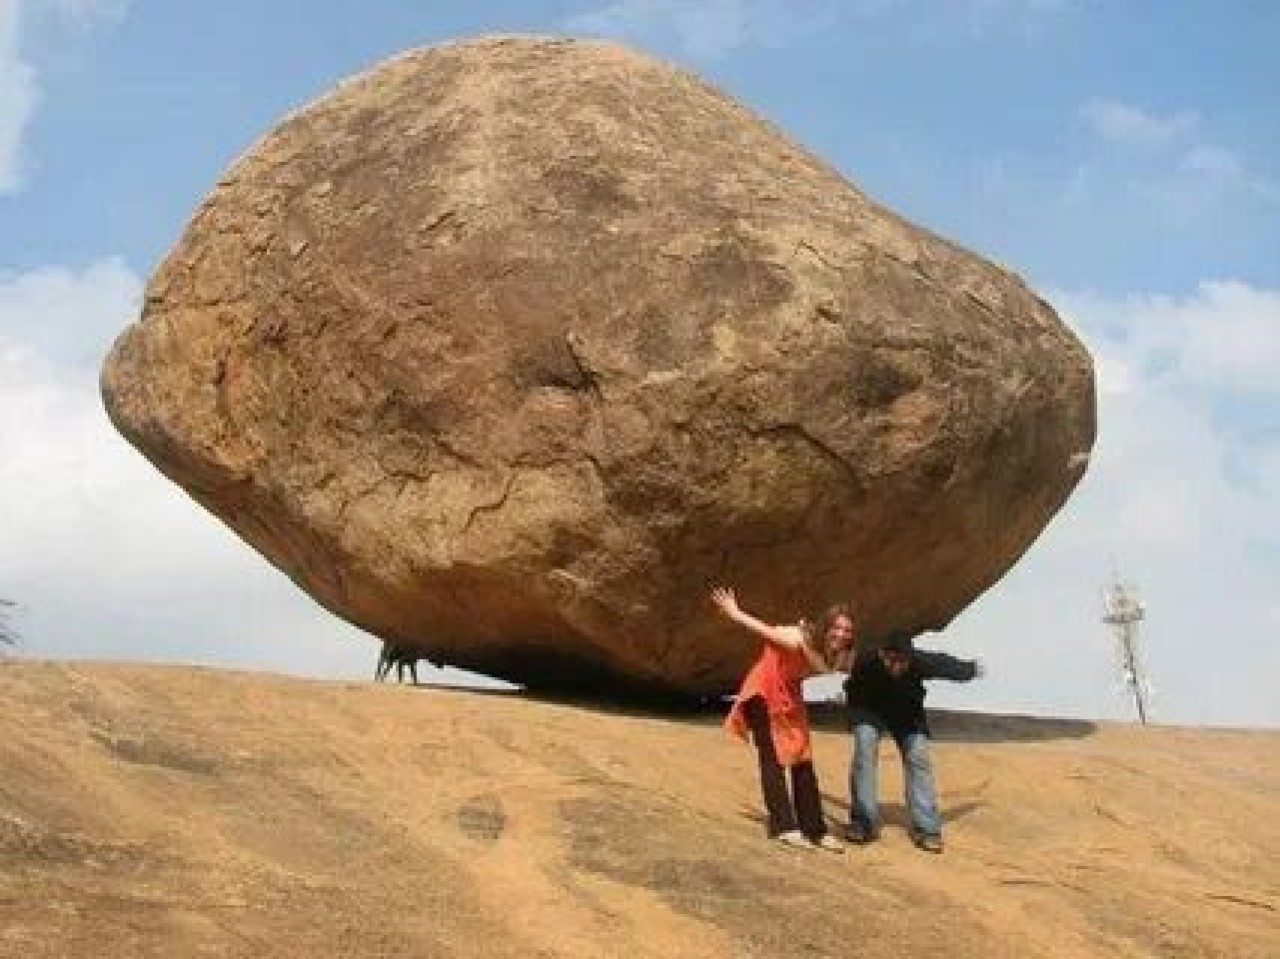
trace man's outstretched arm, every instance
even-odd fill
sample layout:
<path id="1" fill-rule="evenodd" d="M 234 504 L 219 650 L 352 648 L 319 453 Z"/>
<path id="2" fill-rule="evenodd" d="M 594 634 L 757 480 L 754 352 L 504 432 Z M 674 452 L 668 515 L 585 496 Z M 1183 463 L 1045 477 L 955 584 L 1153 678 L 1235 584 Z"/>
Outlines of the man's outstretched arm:
<path id="1" fill-rule="evenodd" d="M 948 654 L 935 651 L 917 650 L 915 654 L 915 663 L 923 679 L 942 679 L 961 682 L 968 682 L 983 675 L 985 670 L 979 661 L 962 659 Z"/>

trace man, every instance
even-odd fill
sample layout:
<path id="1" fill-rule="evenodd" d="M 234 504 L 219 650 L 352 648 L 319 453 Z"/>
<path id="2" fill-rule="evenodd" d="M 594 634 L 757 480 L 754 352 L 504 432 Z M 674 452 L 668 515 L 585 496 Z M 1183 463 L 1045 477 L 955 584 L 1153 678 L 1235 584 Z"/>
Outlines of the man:
<path id="1" fill-rule="evenodd" d="M 934 853 L 942 853 L 942 821 L 938 810 L 928 745 L 929 732 L 924 705 L 926 680 L 943 679 L 965 682 L 983 674 L 979 662 L 959 659 L 943 653 L 915 650 L 909 636 L 899 633 L 878 649 L 862 650 L 854 656 L 844 685 L 855 743 L 850 782 L 852 802 L 849 838 L 853 843 L 866 844 L 878 838 L 877 760 L 880 737 L 887 733 L 895 739 L 903 764 L 907 805 L 911 820 L 911 837 L 917 848 Z"/>

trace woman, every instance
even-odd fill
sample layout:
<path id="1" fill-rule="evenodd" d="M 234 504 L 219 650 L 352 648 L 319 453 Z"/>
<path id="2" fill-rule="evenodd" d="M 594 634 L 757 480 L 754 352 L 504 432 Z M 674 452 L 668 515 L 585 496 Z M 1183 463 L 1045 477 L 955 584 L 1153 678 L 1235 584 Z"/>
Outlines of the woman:
<path id="1" fill-rule="evenodd" d="M 844 846 L 827 832 L 812 755 L 808 718 L 801 687 L 804 677 L 831 670 L 829 659 L 843 655 L 852 642 L 853 622 L 846 607 L 833 607 L 824 618 L 824 628 L 820 631 L 803 621 L 794 625 L 771 626 L 741 610 L 732 589 L 719 587 L 712 591 L 711 600 L 727 618 L 755 632 L 765 640 L 759 656 L 742 683 L 735 703 L 726 720 L 726 728 L 738 737 L 751 739 L 757 749 L 762 790 L 768 817 L 768 835 L 788 845 L 806 847 L 812 845 L 839 853 Z M 789 794 L 783 767 L 790 769 L 791 789 Z"/>

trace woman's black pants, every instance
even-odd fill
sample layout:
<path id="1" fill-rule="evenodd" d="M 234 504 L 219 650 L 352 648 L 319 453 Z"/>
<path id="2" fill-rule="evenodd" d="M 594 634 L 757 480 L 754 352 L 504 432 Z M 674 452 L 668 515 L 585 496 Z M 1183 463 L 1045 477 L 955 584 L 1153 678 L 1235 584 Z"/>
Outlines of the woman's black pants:
<path id="1" fill-rule="evenodd" d="M 768 832 L 770 836 L 798 829 L 810 839 L 818 839 L 827 832 L 816 773 L 812 760 L 790 766 L 791 789 L 789 794 L 784 769 L 778 759 L 770 726 L 767 705 L 762 697 L 756 696 L 744 703 L 744 712 L 758 755 L 761 786 L 768 817 Z"/>

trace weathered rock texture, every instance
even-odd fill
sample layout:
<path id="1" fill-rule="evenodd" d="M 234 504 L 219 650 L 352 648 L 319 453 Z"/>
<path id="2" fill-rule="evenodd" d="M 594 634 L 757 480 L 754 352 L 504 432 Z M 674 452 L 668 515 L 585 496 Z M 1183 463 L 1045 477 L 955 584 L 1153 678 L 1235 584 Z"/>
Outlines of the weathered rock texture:
<path id="1" fill-rule="evenodd" d="M 777 619 L 849 596 L 859 605 L 865 635 L 942 626 L 1001 576 L 1031 543 L 1083 473 L 1094 434 L 1092 364 L 1081 344 L 1018 278 L 892 215 L 746 109 L 687 73 L 608 43 L 511 37 L 413 51 L 358 77 L 288 118 L 226 173 L 150 283 L 141 319 L 121 336 L 103 370 L 103 393 L 113 421 L 154 463 L 329 609 L 377 634 L 420 647 L 442 660 L 528 683 L 719 692 L 735 682 L 755 643 L 714 617 L 704 597 L 712 582 L 736 583 L 749 606 Z"/>
<path id="2" fill-rule="evenodd" d="M 707 729 L 711 716 L 622 715 L 507 696 L 442 691 L 432 695 L 208 669 L 23 661 L 0 660 L 0 959 L 353 959 L 675 959 L 1008 959 L 1277 959 L 1280 946 L 1280 731 L 1226 731 L 961 714 L 935 716 L 935 753 L 948 844 L 944 863 L 924 859 L 910 844 L 904 809 L 889 807 L 881 840 L 848 856 L 806 855 L 765 840 L 750 750 Z M 836 710 L 815 710 L 814 758 L 823 773 L 845 767 L 849 740 Z M 884 795 L 902 795 L 897 764 L 885 770 Z"/>

